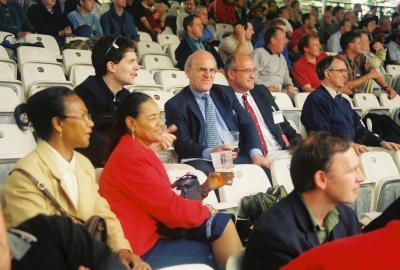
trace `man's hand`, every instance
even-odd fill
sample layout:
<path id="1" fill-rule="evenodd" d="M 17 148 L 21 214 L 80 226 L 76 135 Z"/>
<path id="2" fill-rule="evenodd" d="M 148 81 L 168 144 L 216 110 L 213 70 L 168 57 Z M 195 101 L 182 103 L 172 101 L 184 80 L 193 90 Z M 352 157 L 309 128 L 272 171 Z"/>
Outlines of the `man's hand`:
<path id="1" fill-rule="evenodd" d="M 374 68 L 372 68 L 368 73 L 368 75 L 367 73 L 369 79 L 376 79 L 380 77 L 381 76 L 378 71 Z"/>
<path id="2" fill-rule="evenodd" d="M 393 150 L 395 151 L 400 150 L 400 145 L 396 143 L 384 141 L 382 141 L 381 146 L 382 147 L 388 150 Z"/>
<path id="3" fill-rule="evenodd" d="M 277 86 L 273 85 L 270 85 L 266 87 L 268 88 L 270 92 L 279 92 L 280 90 Z"/>
<path id="4" fill-rule="evenodd" d="M 244 41 L 245 39 L 245 30 L 243 25 L 239 24 L 235 26 L 235 34 L 238 38 L 238 40 L 240 40 Z"/>
<path id="5" fill-rule="evenodd" d="M 214 148 L 211 150 L 211 153 L 218 152 L 227 151 L 232 150 L 232 159 L 238 158 L 237 157 L 237 153 L 235 152 L 234 151 L 236 147 L 231 145 L 221 145 L 221 146 Z"/>
<path id="6" fill-rule="evenodd" d="M 292 94 L 297 93 L 297 91 L 294 86 L 290 85 L 287 85 L 286 89 L 287 93 L 294 93 Z"/>
<path id="7" fill-rule="evenodd" d="M 389 87 L 385 87 L 384 91 L 388 94 L 389 99 L 394 99 L 392 98 L 396 97 L 397 93 L 396 90 L 392 89 L 394 88 Z"/>
<path id="8" fill-rule="evenodd" d="M 173 132 L 177 131 L 177 127 L 174 125 L 172 125 L 167 128 L 167 129 L 163 131 L 161 141 L 150 145 L 150 149 L 151 149 L 155 152 L 157 152 L 161 150 L 166 150 L 170 147 L 171 147 L 173 143 L 176 139 L 176 136 L 171 133 L 175 133 Z"/>
<path id="9" fill-rule="evenodd" d="M 358 156 L 359 155 L 363 153 L 368 152 L 369 152 L 369 150 L 367 146 L 355 143 L 352 143 L 352 145 L 354 149 Z"/>
<path id="10" fill-rule="evenodd" d="M 117 257 L 126 268 L 126 269 L 141 270 L 151 270 L 151 269 L 150 265 L 142 261 L 140 257 L 126 249 L 122 249 L 117 253 Z"/>
<path id="11" fill-rule="evenodd" d="M 254 155 L 252 158 L 253 165 L 254 164 L 262 167 L 269 168 L 270 168 L 272 162 L 267 158 L 263 156 L 259 155 Z"/>

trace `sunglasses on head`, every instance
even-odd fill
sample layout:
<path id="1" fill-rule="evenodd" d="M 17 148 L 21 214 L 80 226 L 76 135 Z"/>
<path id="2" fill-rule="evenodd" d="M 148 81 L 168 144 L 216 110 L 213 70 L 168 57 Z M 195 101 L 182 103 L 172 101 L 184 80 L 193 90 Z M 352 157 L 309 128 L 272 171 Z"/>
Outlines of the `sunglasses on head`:
<path id="1" fill-rule="evenodd" d="M 117 35 L 113 40 L 109 47 L 107 49 L 103 56 L 103 59 L 107 58 L 106 57 L 110 52 L 112 48 L 117 49 L 119 49 L 119 45 L 118 47 L 117 42 L 121 37 L 121 35 Z"/>

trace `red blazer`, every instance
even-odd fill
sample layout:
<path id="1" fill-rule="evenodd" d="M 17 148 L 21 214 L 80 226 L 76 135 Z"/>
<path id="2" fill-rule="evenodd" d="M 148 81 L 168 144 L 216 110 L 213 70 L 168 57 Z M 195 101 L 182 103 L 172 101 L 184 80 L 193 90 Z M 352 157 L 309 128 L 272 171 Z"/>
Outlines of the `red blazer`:
<path id="1" fill-rule="evenodd" d="M 343 270 L 366 269 L 399 269 L 399 261 L 400 225 L 400 221 L 393 221 L 381 229 L 351 237 L 341 239 L 318 246 L 304 253 L 296 259 L 281 269 L 284 270 L 335 270 L 339 269 Z"/>
<path id="2" fill-rule="evenodd" d="M 105 166 L 100 178 L 100 193 L 109 203 L 112 210 L 116 215 L 120 221 L 126 237 L 129 241 L 134 252 L 141 256 L 152 248 L 160 238 L 157 232 L 157 223 L 159 221 L 171 228 L 193 228 L 202 224 L 210 215 L 208 209 L 198 201 L 187 200 L 177 195 L 171 188 L 170 181 L 164 167 L 154 152 L 144 146 L 130 136 L 124 135 L 117 146 L 112 153 Z"/>

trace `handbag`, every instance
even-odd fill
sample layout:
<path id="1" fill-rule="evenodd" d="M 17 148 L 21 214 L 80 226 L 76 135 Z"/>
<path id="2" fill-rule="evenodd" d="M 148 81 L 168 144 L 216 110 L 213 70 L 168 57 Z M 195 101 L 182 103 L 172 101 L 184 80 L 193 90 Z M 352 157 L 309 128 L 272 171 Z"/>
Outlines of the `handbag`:
<path id="1" fill-rule="evenodd" d="M 17 169 L 12 170 L 9 174 L 13 173 L 15 171 L 19 172 L 32 181 L 35 186 L 46 196 L 57 210 L 64 216 L 71 218 L 81 224 L 88 232 L 92 237 L 98 241 L 105 243 L 107 242 L 107 228 L 105 219 L 97 215 L 91 216 L 86 222 L 79 218 L 66 212 L 59 203 L 42 182 L 39 181 L 33 176 L 25 170 L 20 168 L 15 168 Z"/>

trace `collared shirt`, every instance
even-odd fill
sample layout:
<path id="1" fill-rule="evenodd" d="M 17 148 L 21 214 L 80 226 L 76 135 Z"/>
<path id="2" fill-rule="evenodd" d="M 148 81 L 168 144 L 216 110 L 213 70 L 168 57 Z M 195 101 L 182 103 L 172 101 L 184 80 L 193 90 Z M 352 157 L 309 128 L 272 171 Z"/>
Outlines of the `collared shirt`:
<path id="1" fill-rule="evenodd" d="M 226 134 L 230 131 L 227 126 L 218 109 L 215 105 L 211 97 L 211 101 L 215 110 L 215 118 L 218 134 L 221 141 L 224 142 L 224 134 Z M 204 92 L 199 92 L 191 88 L 191 90 L 201 111 L 202 115 L 205 121 L 205 100 L 202 98 L 204 94 L 210 94 L 210 91 Z M 207 159 L 211 159 L 211 152 L 212 148 L 206 148 L 202 153 L 202 158 Z M 249 153 L 251 157 L 257 154 L 262 155 L 262 153 L 260 149 L 251 149 Z M 201 145 L 206 145 L 205 141 L 199 143 L 203 144 Z"/>
<path id="2" fill-rule="evenodd" d="M 387 46 L 389 52 L 389 56 L 390 60 L 395 61 L 396 61 L 400 60 L 400 45 L 394 41 L 390 41 Z"/>
<path id="3" fill-rule="evenodd" d="M 304 86 L 308 84 L 314 89 L 318 88 L 320 85 L 320 80 L 318 77 L 316 70 L 316 65 L 317 64 L 328 55 L 325 54 L 327 53 L 321 52 L 316 58 L 316 64 L 313 63 L 309 62 L 305 56 L 303 56 L 299 59 L 297 60 L 293 66 L 292 72 L 292 76 L 294 81 L 299 88 L 303 89 Z"/>
<path id="4" fill-rule="evenodd" d="M 268 153 L 282 149 L 281 145 L 279 144 L 270 131 L 262 116 L 262 115 L 258 107 L 251 94 L 249 92 L 247 95 L 247 99 L 250 105 L 253 109 L 261 129 L 261 131 L 266 142 L 267 143 Z M 235 94 L 238 99 L 240 104 L 244 107 L 243 94 L 241 93 L 235 92 Z"/>
<path id="5" fill-rule="evenodd" d="M 330 52 L 341 52 L 342 50 L 340 43 L 341 34 L 340 31 L 338 31 L 336 32 L 330 36 L 327 42 L 327 50 Z"/>
<path id="6" fill-rule="evenodd" d="M 69 162 L 62 157 L 60 153 L 56 150 L 49 144 L 45 141 L 45 145 L 47 145 L 53 154 L 54 159 L 57 167 L 61 174 L 61 180 L 65 185 L 67 194 L 70 199 L 73 203 L 77 209 L 78 203 L 78 188 L 76 174 L 76 162 L 75 153 L 73 153 L 72 158 Z"/>
<path id="7" fill-rule="evenodd" d="M 370 71 L 367 69 L 366 62 L 366 56 L 362 54 L 357 55 L 353 60 L 350 60 L 344 52 L 342 52 L 337 55 L 345 62 L 349 73 L 348 81 L 354 80 L 368 73 Z M 367 82 L 365 82 L 357 87 L 353 88 L 353 92 L 363 92 L 363 90 Z"/>
<path id="8" fill-rule="evenodd" d="M 341 95 L 342 94 L 338 91 L 332 88 L 327 86 L 324 84 L 322 84 L 323 88 L 324 86 L 325 88 L 332 97 L 334 99 L 337 95 Z"/>
<path id="9" fill-rule="evenodd" d="M 312 223 L 314 231 L 315 231 L 320 244 L 327 242 L 329 238 L 330 233 L 332 232 L 334 228 L 339 222 L 339 213 L 337 209 L 335 208 L 329 212 L 327 216 L 325 217 L 323 222 L 323 226 L 319 225 L 317 220 L 309 208 L 304 200 L 303 196 L 301 194 L 301 197 L 306 208 Z"/>

